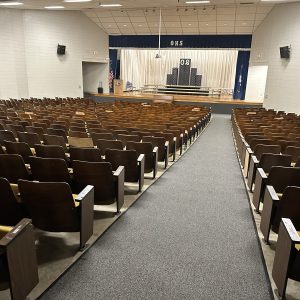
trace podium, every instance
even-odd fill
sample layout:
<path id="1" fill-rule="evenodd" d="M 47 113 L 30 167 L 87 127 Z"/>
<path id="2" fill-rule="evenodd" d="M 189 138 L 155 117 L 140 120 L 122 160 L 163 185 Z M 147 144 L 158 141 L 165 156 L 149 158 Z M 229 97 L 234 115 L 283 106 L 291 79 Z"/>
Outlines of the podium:
<path id="1" fill-rule="evenodd" d="M 114 94 L 117 95 L 123 94 L 123 80 L 114 79 Z"/>

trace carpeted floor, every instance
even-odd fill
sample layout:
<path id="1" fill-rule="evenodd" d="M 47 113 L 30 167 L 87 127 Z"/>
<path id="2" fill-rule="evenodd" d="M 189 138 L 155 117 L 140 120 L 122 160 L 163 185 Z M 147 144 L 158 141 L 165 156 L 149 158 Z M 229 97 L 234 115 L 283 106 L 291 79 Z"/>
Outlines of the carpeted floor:
<path id="1" fill-rule="evenodd" d="M 272 299 L 269 283 L 264 270 L 257 239 L 246 194 L 232 140 L 229 116 L 216 115 L 209 127 L 190 149 L 170 170 L 148 189 L 129 211 L 118 220 L 104 235 L 41 299 L 73 299 L 228 299 Z"/>

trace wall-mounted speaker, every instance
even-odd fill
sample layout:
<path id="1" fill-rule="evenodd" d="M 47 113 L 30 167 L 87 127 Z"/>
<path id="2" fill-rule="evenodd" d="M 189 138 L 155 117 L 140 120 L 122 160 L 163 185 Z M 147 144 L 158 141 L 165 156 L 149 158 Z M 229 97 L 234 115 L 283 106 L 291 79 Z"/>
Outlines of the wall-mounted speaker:
<path id="1" fill-rule="evenodd" d="M 65 55 L 66 47 L 67 46 L 58 44 L 57 49 L 57 54 L 60 55 Z"/>
<path id="2" fill-rule="evenodd" d="M 284 59 L 289 59 L 290 57 L 290 46 L 283 46 L 285 47 L 280 47 L 280 57 Z"/>

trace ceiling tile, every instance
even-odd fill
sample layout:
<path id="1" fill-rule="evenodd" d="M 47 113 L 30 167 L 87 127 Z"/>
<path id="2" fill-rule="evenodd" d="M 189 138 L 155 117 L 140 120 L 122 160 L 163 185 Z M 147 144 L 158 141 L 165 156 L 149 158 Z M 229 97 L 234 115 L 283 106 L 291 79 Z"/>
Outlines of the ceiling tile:
<path id="1" fill-rule="evenodd" d="M 180 17 L 177 15 L 175 16 L 163 16 L 163 20 L 164 22 L 175 21 L 175 22 L 178 21 L 176 22 L 180 21 Z"/>
<path id="2" fill-rule="evenodd" d="M 223 7 L 217 7 L 217 14 L 223 15 L 228 14 L 235 14 L 236 10 L 236 8 L 234 7 L 225 7 L 227 8 Z"/>
<path id="3" fill-rule="evenodd" d="M 114 22 L 114 18 L 110 17 L 109 18 L 107 17 L 99 17 L 100 22 L 103 23 L 113 23 Z"/>
<path id="4" fill-rule="evenodd" d="M 262 13 L 266 14 L 270 12 L 272 10 L 273 6 L 258 6 L 256 13 Z"/>
<path id="5" fill-rule="evenodd" d="M 146 23 L 132 23 L 132 26 L 135 28 L 148 28 L 148 24 Z"/>
<path id="6" fill-rule="evenodd" d="M 182 32 L 185 33 L 195 34 L 199 34 L 199 29 L 198 27 L 196 28 L 182 28 Z"/>
<path id="7" fill-rule="evenodd" d="M 217 33 L 225 33 L 229 34 L 227 33 L 233 33 L 231 34 L 235 33 L 235 28 L 230 26 L 226 27 L 217 27 Z"/>
<path id="8" fill-rule="evenodd" d="M 255 14 L 239 14 L 241 15 L 236 15 L 236 20 L 243 20 L 245 21 L 250 20 L 254 20 L 255 18 Z"/>
<path id="9" fill-rule="evenodd" d="M 216 34 L 216 27 L 210 27 L 208 26 L 204 28 L 200 28 L 200 34 Z"/>
<path id="10" fill-rule="evenodd" d="M 199 22 L 199 27 L 215 27 L 216 25 L 216 21 L 210 21 L 206 22 Z"/>
<path id="11" fill-rule="evenodd" d="M 175 28 L 181 28 L 181 23 L 179 22 L 164 22 L 166 28 L 172 28 L 170 27 Z"/>
<path id="12" fill-rule="evenodd" d="M 109 29 L 118 28 L 118 25 L 115 23 L 101 23 L 104 28 Z"/>
<path id="13" fill-rule="evenodd" d="M 240 27 L 236 26 L 235 29 L 235 33 L 250 34 L 253 32 L 253 27 L 249 27 L 243 26 L 245 27 Z"/>
<path id="14" fill-rule="evenodd" d="M 140 22 L 141 23 L 146 22 L 146 18 L 144 17 L 130 17 L 130 21 L 134 23 L 136 22 Z"/>
<path id="15" fill-rule="evenodd" d="M 127 17 L 127 12 L 124 10 L 113 10 L 112 11 L 111 10 L 112 16 L 117 17 Z"/>
<path id="16" fill-rule="evenodd" d="M 219 27 L 223 26 L 225 27 L 229 26 L 230 28 L 230 26 L 234 27 L 235 25 L 235 21 L 217 21 L 217 26 Z"/>
<path id="17" fill-rule="evenodd" d="M 198 15 L 198 20 L 200 21 L 204 21 L 202 22 L 207 21 L 215 21 L 217 19 L 217 15 Z"/>
<path id="18" fill-rule="evenodd" d="M 122 23 L 127 23 L 128 22 L 129 23 L 130 22 L 130 18 L 128 17 L 115 17 L 115 19 L 114 17 L 115 21 Z"/>
<path id="19" fill-rule="evenodd" d="M 254 21 L 236 21 L 235 24 L 235 26 L 239 26 L 240 27 L 245 26 L 249 27 L 254 26 Z"/>
<path id="20" fill-rule="evenodd" d="M 255 16 L 255 20 L 263 20 L 266 16 L 266 14 L 256 14 Z"/>
<path id="21" fill-rule="evenodd" d="M 198 22 L 181 22 L 182 27 L 189 28 L 193 27 L 197 27 L 197 29 L 199 25 Z"/>
<path id="22" fill-rule="evenodd" d="M 127 15 L 131 17 L 135 17 L 144 16 L 144 10 L 129 10 L 128 12 L 127 10 Z"/>
<path id="23" fill-rule="evenodd" d="M 181 21 L 185 22 L 194 21 L 198 21 L 198 15 L 193 15 L 191 16 L 180 16 Z"/>
<path id="24" fill-rule="evenodd" d="M 233 14 L 229 14 L 225 15 L 217 15 L 217 19 L 218 21 L 222 21 L 235 20 L 235 15 Z"/>

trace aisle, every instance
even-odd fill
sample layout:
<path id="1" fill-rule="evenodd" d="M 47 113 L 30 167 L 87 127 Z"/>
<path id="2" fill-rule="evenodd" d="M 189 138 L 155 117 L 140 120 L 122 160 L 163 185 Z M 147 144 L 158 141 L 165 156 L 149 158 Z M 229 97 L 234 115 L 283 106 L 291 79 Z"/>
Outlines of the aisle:
<path id="1" fill-rule="evenodd" d="M 245 190 L 233 144 L 229 116 L 216 115 L 207 129 L 184 156 L 163 176 L 141 196 L 141 197 L 107 232 L 41 299 L 62 299 L 66 300 L 85 299 L 213 299 L 272 299 L 269 291 L 270 287 L 264 270 L 258 243 Z"/>

